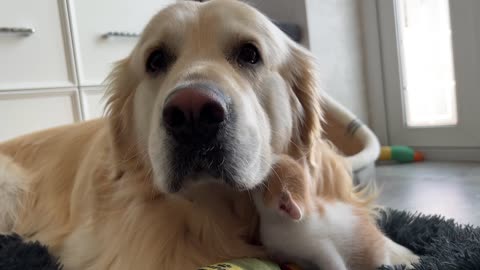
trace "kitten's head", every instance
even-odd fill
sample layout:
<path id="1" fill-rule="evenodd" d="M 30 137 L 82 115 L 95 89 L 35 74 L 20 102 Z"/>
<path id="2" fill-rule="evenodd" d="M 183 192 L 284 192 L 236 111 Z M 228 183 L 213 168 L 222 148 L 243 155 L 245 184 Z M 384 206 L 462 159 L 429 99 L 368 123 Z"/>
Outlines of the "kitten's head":
<path id="1" fill-rule="evenodd" d="M 265 181 L 263 189 L 260 192 L 260 196 L 256 200 L 257 208 L 259 208 L 260 215 L 267 214 L 271 216 L 281 216 L 286 217 L 295 221 L 300 221 L 305 214 L 306 207 L 308 198 L 309 198 L 308 193 L 307 178 L 303 167 L 291 157 L 284 155 L 278 157 L 269 174 Z"/>

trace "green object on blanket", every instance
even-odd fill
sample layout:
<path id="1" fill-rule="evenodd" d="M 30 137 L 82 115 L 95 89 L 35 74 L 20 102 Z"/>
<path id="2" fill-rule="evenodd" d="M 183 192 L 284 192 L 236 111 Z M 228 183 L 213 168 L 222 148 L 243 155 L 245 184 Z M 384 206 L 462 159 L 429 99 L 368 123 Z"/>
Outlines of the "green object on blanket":
<path id="1" fill-rule="evenodd" d="M 280 270 L 279 266 L 271 262 L 266 261 L 252 258 L 248 258 L 244 259 L 240 259 L 234 260 L 228 262 L 220 263 L 200 268 L 199 270 Z"/>

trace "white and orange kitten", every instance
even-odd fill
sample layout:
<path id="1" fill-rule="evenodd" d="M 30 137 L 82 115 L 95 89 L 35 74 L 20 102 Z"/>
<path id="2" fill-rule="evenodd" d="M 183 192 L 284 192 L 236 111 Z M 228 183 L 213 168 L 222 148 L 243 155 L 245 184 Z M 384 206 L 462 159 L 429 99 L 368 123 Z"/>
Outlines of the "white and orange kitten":
<path id="1" fill-rule="evenodd" d="M 334 270 L 372 270 L 382 265 L 399 264 L 405 264 L 411 267 L 410 263 L 418 261 L 418 257 L 409 250 L 397 244 L 385 236 L 377 227 L 367 210 L 333 199 L 314 197 L 308 186 L 308 182 L 301 166 L 294 160 L 287 156 L 281 156 L 274 166 L 263 187 L 255 191 L 254 200 L 260 216 L 260 231 L 262 243 L 277 261 L 280 257 L 282 262 L 291 262 L 305 267 L 314 266 L 321 269 Z"/>

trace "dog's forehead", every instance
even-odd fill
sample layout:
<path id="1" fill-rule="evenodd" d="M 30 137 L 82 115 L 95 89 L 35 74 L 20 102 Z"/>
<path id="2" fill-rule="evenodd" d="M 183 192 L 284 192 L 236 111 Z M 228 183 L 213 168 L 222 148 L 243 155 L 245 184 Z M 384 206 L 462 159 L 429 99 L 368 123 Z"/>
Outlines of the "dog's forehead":
<path id="1" fill-rule="evenodd" d="M 199 8 L 199 18 L 206 24 L 214 26 L 221 31 L 219 34 L 224 34 L 228 37 L 228 32 L 234 32 L 260 36 L 264 39 L 273 39 L 276 35 L 278 36 L 279 31 L 267 17 L 254 8 L 240 1 L 224 0 L 211 0 L 205 5 Z"/>
<path id="2" fill-rule="evenodd" d="M 190 34 L 202 34 L 204 40 L 206 35 L 212 38 L 219 37 L 228 37 L 236 34 L 239 35 L 243 34 L 253 36 L 261 36 L 264 40 L 272 39 L 278 33 L 276 27 L 262 14 L 255 9 L 240 1 L 228 0 L 212 0 L 205 3 L 191 2 L 180 2 L 172 5 L 160 11 L 149 23 L 144 32 L 146 36 L 152 36 L 159 35 L 173 37 L 177 40 L 185 38 Z"/>
<path id="3" fill-rule="evenodd" d="M 264 16 L 260 12 L 248 5 L 240 1 L 224 0 L 211 0 L 204 5 L 199 7 L 199 12 L 206 18 L 210 17 L 215 20 L 221 20 L 226 23 L 232 21 L 243 22 L 253 24 L 263 24 L 267 23 Z"/>
<path id="4" fill-rule="evenodd" d="M 144 30 L 142 37 L 135 51 L 144 55 L 138 59 L 145 59 L 145 53 L 160 44 L 164 44 L 175 51 L 193 53 L 191 52 L 213 53 L 220 54 L 233 47 L 243 42 L 252 42 L 259 46 L 265 59 L 270 59 L 269 64 L 273 66 L 283 62 L 284 56 L 288 54 L 287 37 L 268 18 L 251 6 L 236 0 L 212 0 L 204 3 L 189 1 L 172 4 L 155 15 Z"/>
<path id="5" fill-rule="evenodd" d="M 216 22 L 228 23 L 229 21 L 244 22 L 250 24 L 264 24 L 268 23 L 268 19 L 261 13 L 254 8 L 238 0 L 212 0 L 204 3 L 194 2 L 181 2 L 171 5 L 163 10 L 159 14 L 159 20 L 171 21 L 172 16 L 178 21 L 186 23 L 198 23 L 201 21 L 207 21 L 212 20 Z"/>

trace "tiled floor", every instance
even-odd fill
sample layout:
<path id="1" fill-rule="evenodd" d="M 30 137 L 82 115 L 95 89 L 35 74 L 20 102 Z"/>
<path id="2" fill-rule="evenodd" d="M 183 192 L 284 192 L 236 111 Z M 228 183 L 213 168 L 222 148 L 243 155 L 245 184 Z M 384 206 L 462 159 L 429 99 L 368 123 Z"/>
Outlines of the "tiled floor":
<path id="1" fill-rule="evenodd" d="M 379 165 L 377 168 L 377 177 L 380 189 L 380 193 L 379 204 L 393 208 L 411 210 L 431 214 L 441 214 L 447 217 L 456 219 L 460 223 L 467 223 L 476 225 L 480 225 L 480 163 L 428 162 L 422 163 Z"/>

